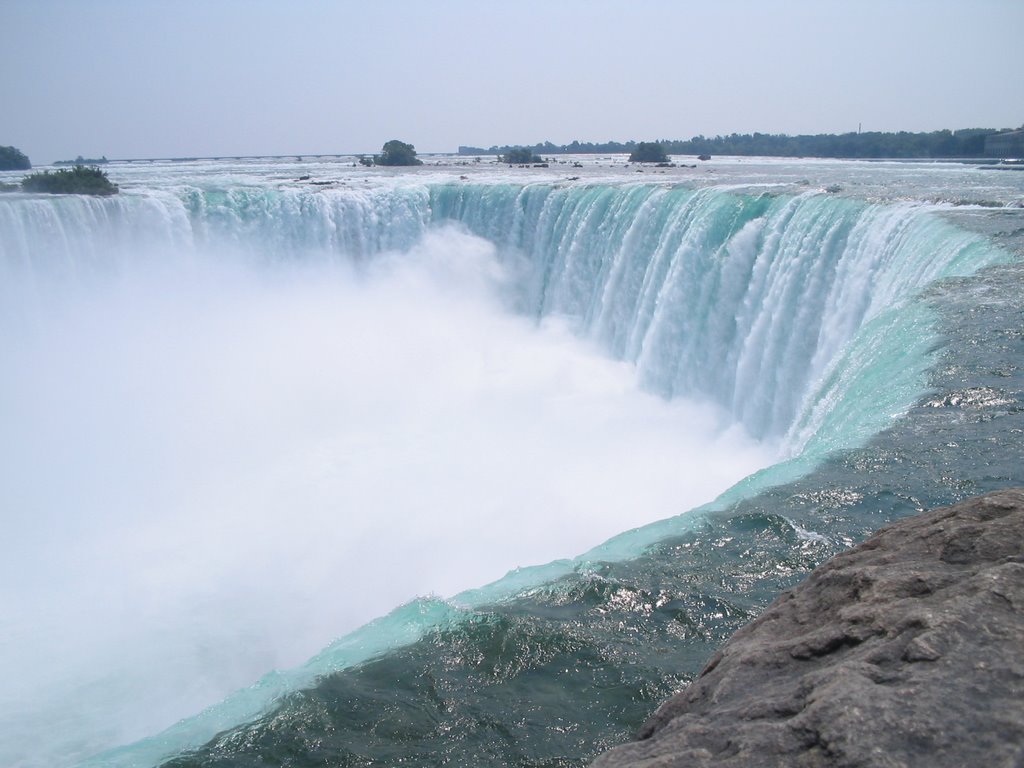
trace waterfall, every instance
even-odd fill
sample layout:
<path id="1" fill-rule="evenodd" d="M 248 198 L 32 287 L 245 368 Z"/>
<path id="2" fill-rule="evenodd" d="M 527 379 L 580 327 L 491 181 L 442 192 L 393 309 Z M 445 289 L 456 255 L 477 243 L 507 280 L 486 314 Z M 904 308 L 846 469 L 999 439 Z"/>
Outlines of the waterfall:
<path id="1" fill-rule="evenodd" d="M 824 401 L 835 401 L 836 366 L 859 331 L 883 313 L 898 310 L 934 279 L 967 273 L 1004 258 L 985 238 L 957 229 L 924 203 L 873 203 L 822 193 L 797 195 L 743 194 L 718 187 L 701 190 L 644 184 L 616 186 L 446 185 L 308 192 L 257 187 L 205 190 L 190 186 L 175 194 L 129 195 L 103 200 L 80 197 L 0 201 L 0 262 L 8 269 L 69 275 L 106 269 L 153 252 L 221 259 L 226 251 L 269 262 L 309 259 L 365 261 L 382 252 L 409 249 L 433 225 L 452 220 L 499 246 L 499 257 L 513 270 L 518 310 L 538 318 L 560 315 L 614 358 L 634 363 L 645 387 L 667 398 L 682 396 L 714 401 L 755 437 L 782 440 L 793 454 L 805 445 Z"/>
<path id="2" fill-rule="evenodd" d="M 524 310 L 539 316 L 561 314 L 573 318 L 579 332 L 596 341 L 613 356 L 635 364 L 646 387 L 662 395 L 705 398 L 721 405 L 755 437 L 782 439 L 794 454 L 813 436 L 812 424 L 823 424 L 823 403 L 839 401 L 837 368 L 859 332 L 882 314 L 903 309 L 922 288 L 938 278 L 966 274 L 1005 257 L 982 237 L 955 228 L 923 203 L 873 204 L 816 192 L 797 196 L 743 195 L 715 188 L 698 191 L 654 186 L 580 188 L 539 186 L 521 187 L 442 187 L 432 190 L 433 216 L 457 220 L 525 262 L 521 299 Z M 914 365 L 902 334 L 892 333 L 890 345 L 875 341 L 876 362 L 898 379 L 902 367 Z M 876 322 L 875 333 L 893 326 Z"/>
<path id="3" fill-rule="evenodd" d="M 155 730 L 124 703 L 159 690 L 164 725 L 221 698 L 276 664 L 295 665 L 316 648 L 280 649 L 273 641 L 328 640 L 352 629 L 315 603 L 324 575 L 356 622 L 381 614 L 424 589 L 448 595 L 467 585 L 439 577 L 454 554 L 433 555 L 445 543 L 487 574 L 491 558 L 434 523 L 447 515 L 470 543 L 497 522 L 476 519 L 480 509 L 496 501 L 505 549 L 516 537 L 550 545 L 505 567 L 574 555 L 610 536 L 696 507 L 673 483 L 692 486 L 718 468 L 740 471 L 714 493 L 781 456 L 796 461 L 769 467 L 733 495 L 791 476 L 837 448 L 856 446 L 887 426 L 921 395 L 935 337 L 925 291 L 933 282 L 1007 259 L 989 240 L 951 225 L 933 204 L 876 203 L 817 192 L 793 195 L 649 184 L 425 184 L 406 181 L 392 186 L 299 188 L 252 185 L 127 189 L 115 198 L 0 196 L 0 359 L 10 372 L 0 404 L 9 436 L 0 445 L 20 556 L 47 574 L 19 593 L 6 635 L 12 658 L 55 658 L 45 681 L 26 675 L 10 687 L 12 721 L 30 735 L 70 707 L 81 714 L 50 756 L 85 755 Z M 516 593 L 575 568 L 565 560 L 520 572 L 454 601 L 416 601 L 325 651 L 292 676 L 277 674 L 166 738 L 184 746 L 252 716 L 281 692 L 412 638 L 436 623 L 457 622 L 462 608 Z M 395 594 L 349 588 L 364 578 L 335 570 L 362 557 L 366 566 L 415 563 L 413 588 L 386 571 L 375 577 Z M 583 557 L 630 558 L 679 521 L 616 537 Z M 425 500 L 422 488 L 446 474 L 459 480 Z M 377 540 L 410 528 L 413 539 L 378 550 Z M 84 699 L 63 701 L 64 674 L 77 681 Z M 60 646 L 70 616 L 83 642 Z M 304 565 L 287 573 L 265 566 L 279 561 Z M 42 607 L 45 642 L 31 637 Z M 188 691 L 172 691 L 176 680 L 195 681 Z M 393 520 L 371 505 L 383 497 Z M 100 667 L 115 684 L 97 684 Z"/>

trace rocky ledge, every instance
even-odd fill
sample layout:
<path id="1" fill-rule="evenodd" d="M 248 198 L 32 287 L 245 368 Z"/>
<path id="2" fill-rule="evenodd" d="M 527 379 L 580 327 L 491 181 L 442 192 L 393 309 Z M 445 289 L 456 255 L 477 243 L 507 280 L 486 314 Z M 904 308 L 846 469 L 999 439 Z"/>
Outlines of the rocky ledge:
<path id="1" fill-rule="evenodd" d="M 883 529 L 862 544 L 817 568 L 805 582 L 780 597 L 757 619 L 736 633 L 686 689 L 665 702 L 643 727 L 636 741 L 604 753 L 594 767 L 800 766 L 1024 766 L 1024 489 L 993 493 L 910 518 Z"/>

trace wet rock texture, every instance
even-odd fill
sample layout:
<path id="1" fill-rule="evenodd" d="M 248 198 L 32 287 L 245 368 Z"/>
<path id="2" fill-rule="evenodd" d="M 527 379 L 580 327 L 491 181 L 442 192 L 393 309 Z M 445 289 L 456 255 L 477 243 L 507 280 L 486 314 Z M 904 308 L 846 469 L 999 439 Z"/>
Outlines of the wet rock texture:
<path id="1" fill-rule="evenodd" d="M 690 686 L 664 703 L 642 729 L 637 740 L 599 756 L 594 768 L 630 767 L 765 766 L 1024 766 L 1024 489 L 996 492 L 901 521 L 817 568 L 805 582 L 778 598 L 759 618 L 736 633 Z"/>

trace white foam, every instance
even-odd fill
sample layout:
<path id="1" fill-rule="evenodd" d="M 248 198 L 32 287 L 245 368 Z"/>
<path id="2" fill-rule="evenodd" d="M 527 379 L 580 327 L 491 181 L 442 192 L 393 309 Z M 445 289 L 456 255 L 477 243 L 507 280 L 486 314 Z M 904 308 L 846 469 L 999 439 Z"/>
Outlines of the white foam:
<path id="1" fill-rule="evenodd" d="M 102 749 L 150 734 L 250 683 L 269 670 L 297 665 L 335 638 L 418 594 L 448 595 L 498 578 L 509 569 L 576 554 L 623 530 L 691 509 L 774 458 L 705 407 L 641 393 L 630 365 L 609 360 L 574 337 L 555 317 L 540 327 L 505 310 L 502 271 L 489 243 L 454 229 L 433 232 L 409 253 L 384 255 L 361 271 L 342 265 L 261 266 L 189 260 L 162 264 L 149 258 L 82 282 L 66 281 L 25 295 L 27 321 L 0 335 L 0 420 L 0 493 L 8 544 L 0 569 L 0 662 L 5 683 L 0 700 L 1 762 L 9 766 L 64 765 Z"/>

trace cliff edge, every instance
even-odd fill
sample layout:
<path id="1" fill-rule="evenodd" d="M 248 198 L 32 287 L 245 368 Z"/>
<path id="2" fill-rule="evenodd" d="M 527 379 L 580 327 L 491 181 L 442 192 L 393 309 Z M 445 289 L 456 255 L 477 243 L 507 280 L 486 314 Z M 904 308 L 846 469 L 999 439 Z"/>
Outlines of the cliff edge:
<path id="1" fill-rule="evenodd" d="M 733 766 L 747 768 L 762 766 L 1020 766 L 1024 765 L 1024 489 L 996 492 L 910 518 L 884 528 L 862 544 L 818 567 L 805 582 L 780 596 L 760 617 L 736 633 L 687 688 L 663 703 L 638 734 L 638 741 L 614 748 L 594 761 L 593 768 Z"/>

